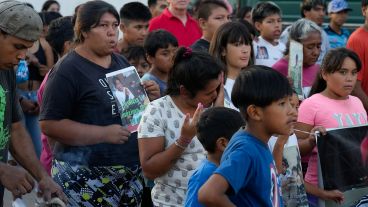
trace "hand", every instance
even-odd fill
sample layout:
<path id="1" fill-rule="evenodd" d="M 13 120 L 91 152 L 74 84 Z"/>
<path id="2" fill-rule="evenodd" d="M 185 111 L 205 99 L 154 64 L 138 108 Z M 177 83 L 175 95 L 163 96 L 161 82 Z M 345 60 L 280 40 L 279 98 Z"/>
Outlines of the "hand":
<path id="1" fill-rule="evenodd" d="M 130 131 L 122 126 L 117 124 L 112 125 L 106 126 L 104 128 L 105 131 L 104 134 L 106 138 L 106 140 L 104 140 L 108 143 L 115 144 L 124 144 L 128 139 L 130 135 Z"/>
<path id="2" fill-rule="evenodd" d="M 186 116 L 183 125 L 181 129 L 181 134 L 179 140 L 181 144 L 183 144 L 187 145 L 191 142 L 192 138 L 196 135 L 196 126 L 202 113 L 203 109 L 203 105 L 200 103 L 199 102 L 196 110 L 191 121 L 190 120 L 190 114 L 186 114 Z"/>
<path id="3" fill-rule="evenodd" d="M 21 197 L 21 196 L 31 192 L 34 186 L 34 181 L 32 176 L 26 171 L 22 168 L 4 164 L 1 164 L 0 180 L 2 185 L 12 193 L 15 198 Z"/>
<path id="4" fill-rule="evenodd" d="M 40 108 L 37 102 L 34 102 L 35 107 L 27 112 L 28 114 L 33 115 L 38 115 L 40 110 Z"/>
<path id="5" fill-rule="evenodd" d="M 335 201 L 335 202 L 340 204 L 343 203 L 344 199 L 344 196 L 342 192 L 338 190 L 332 190 L 328 191 L 324 190 L 323 193 L 323 197 L 321 197 L 325 200 L 330 200 Z"/>
<path id="6" fill-rule="evenodd" d="M 68 201 L 65 194 L 64 194 L 62 189 L 59 185 L 54 182 L 50 176 L 44 176 L 38 183 L 38 191 L 39 189 L 38 195 L 39 197 L 43 197 L 44 201 L 46 201 L 46 202 L 51 200 L 51 198 L 56 197 L 60 198 L 64 203 L 67 203 Z"/>
<path id="7" fill-rule="evenodd" d="M 35 102 L 31 100 L 29 100 L 25 98 L 23 98 L 20 103 L 22 109 L 24 113 L 29 113 L 34 111 L 38 106 L 39 105 Z"/>
<path id="8" fill-rule="evenodd" d="M 327 133 L 325 128 L 321 126 L 316 126 L 313 128 L 312 129 L 308 138 L 308 140 L 310 143 L 310 144 L 315 146 L 316 144 L 316 140 L 315 133 L 318 132 L 322 134 L 322 135 L 326 135 Z"/>
<path id="9" fill-rule="evenodd" d="M 155 81 L 149 80 L 147 81 L 143 81 L 142 84 L 147 93 L 148 97 L 149 97 L 150 101 L 152 101 L 156 99 L 160 98 L 160 90 L 159 86 Z"/>
<path id="10" fill-rule="evenodd" d="M 224 98 L 225 94 L 224 89 L 224 73 L 222 72 L 219 76 L 220 83 L 221 83 L 218 89 L 218 92 L 217 97 L 214 103 L 214 106 L 220 107 L 221 105 L 223 108 L 224 104 Z"/>

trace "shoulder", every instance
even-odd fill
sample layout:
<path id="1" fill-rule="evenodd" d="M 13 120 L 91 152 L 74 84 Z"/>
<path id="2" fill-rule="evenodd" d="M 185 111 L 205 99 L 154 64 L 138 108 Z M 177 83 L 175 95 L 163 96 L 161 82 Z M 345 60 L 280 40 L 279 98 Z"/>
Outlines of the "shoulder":
<path id="1" fill-rule="evenodd" d="M 355 104 L 356 106 L 364 109 L 362 101 L 357 97 L 355 96 L 349 95 L 349 99 L 351 100 L 352 104 Z"/>

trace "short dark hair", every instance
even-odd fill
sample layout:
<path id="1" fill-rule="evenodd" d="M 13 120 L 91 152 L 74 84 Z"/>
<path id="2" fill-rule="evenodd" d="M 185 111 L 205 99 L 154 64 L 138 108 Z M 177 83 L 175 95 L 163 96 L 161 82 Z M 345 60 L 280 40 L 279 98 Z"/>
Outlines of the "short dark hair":
<path id="1" fill-rule="evenodd" d="M 60 8 L 60 3 L 59 5 L 58 1 L 52 0 L 49 0 L 45 1 L 42 7 L 41 11 L 47 11 L 52 4 L 57 4 Z"/>
<path id="2" fill-rule="evenodd" d="M 204 89 L 207 85 L 209 81 L 218 79 L 220 73 L 224 72 L 225 66 L 219 61 L 206 52 L 193 51 L 189 48 L 182 47 L 177 50 L 174 60 L 173 68 L 170 72 L 167 87 L 167 94 L 175 96 L 180 95 L 180 86 L 184 86 L 185 88 L 190 94 L 192 98 L 196 96 L 197 92 Z"/>
<path id="3" fill-rule="evenodd" d="M 245 26 L 248 30 L 251 35 L 253 35 L 253 37 L 256 37 L 257 35 L 257 31 L 255 27 L 249 22 L 243 19 L 238 19 L 235 21 L 239 22 Z"/>
<path id="4" fill-rule="evenodd" d="M 247 13 L 252 11 L 252 7 L 248 6 L 243 6 L 245 7 L 241 7 L 237 13 L 236 16 L 238 19 L 243 19 Z"/>
<path id="5" fill-rule="evenodd" d="M 200 3 L 197 10 L 197 17 L 198 19 L 202 18 L 203 19 L 208 20 L 209 16 L 211 15 L 213 10 L 220 7 L 225 9 L 228 10 L 228 9 L 224 1 L 220 0 L 205 0 Z"/>
<path id="6" fill-rule="evenodd" d="M 171 45 L 175 47 L 179 46 L 178 45 L 178 42 L 175 36 L 173 35 L 169 32 L 165 30 L 156 30 L 151 32 L 147 35 L 147 36 L 144 42 L 144 48 L 146 52 L 146 54 L 152 57 L 154 57 L 157 51 L 161 48 L 167 48 Z"/>
<path id="7" fill-rule="evenodd" d="M 62 15 L 58 12 L 44 12 L 46 11 L 38 13 L 42 20 L 43 24 L 44 25 L 49 26 L 52 21 L 58 18 L 62 17 Z"/>
<path id="8" fill-rule="evenodd" d="M 364 7 L 368 5 L 368 0 L 362 0 L 361 2 L 361 6 Z"/>
<path id="9" fill-rule="evenodd" d="M 149 9 L 151 6 L 155 6 L 157 4 L 157 0 L 148 0 L 147 2 Z"/>
<path id="10" fill-rule="evenodd" d="M 210 153 L 214 153 L 216 149 L 216 142 L 219 138 L 223 137 L 228 140 L 230 140 L 234 133 L 240 129 L 245 123 L 240 113 L 233 109 L 222 107 L 212 107 L 203 112 L 203 114 L 201 115 L 196 127 L 197 129 L 197 137 L 203 146 L 205 150 Z"/>
<path id="11" fill-rule="evenodd" d="M 304 18 L 305 17 L 304 12 L 305 11 L 312 11 L 310 10 L 318 6 L 324 6 L 322 7 L 326 8 L 326 5 L 324 0 L 303 0 L 300 5 L 301 16 Z"/>
<path id="12" fill-rule="evenodd" d="M 92 28 L 97 26 L 101 18 L 105 13 L 109 13 L 113 15 L 120 24 L 120 22 L 119 15 L 115 8 L 115 7 L 108 3 L 103 1 L 89 1 L 79 6 L 78 10 L 74 28 L 76 43 L 79 43 L 84 42 L 84 38 L 82 34 L 84 32 L 89 32 Z"/>
<path id="13" fill-rule="evenodd" d="M 261 107 L 265 107 L 269 106 L 273 102 L 285 97 L 292 95 L 292 89 L 289 82 L 285 76 L 271 68 L 266 66 L 258 65 L 252 65 L 241 71 L 234 84 L 233 89 L 231 96 L 232 101 L 235 107 L 239 108 L 242 114 L 247 118 L 247 111 L 248 106 L 253 105 Z"/>
<path id="14" fill-rule="evenodd" d="M 361 61 L 359 57 L 354 51 L 344 48 L 336 48 L 328 51 L 324 57 L 321 65 L 320 70 L 312 86 L 309 96 L 322 92 L 327 86 L 327 82 L 323 79 L 322 74 L 323 72 L 331 74 L 341 69 L 342 66 L 344 62 L 347 57 L 351 58 L 355 63 L 358 71 L 358 73 L 361 69 L 362 65 Z"/>
<path id="15" fill-rule="evenodd" d="M 261 22 L 267 17 L 272 15 L 277 14 L 281 16 L 281 9 L 273 2 L 268 1 L 266 2 L 260 2 L 256 5 L 252 11 L 252 21 L 255 22 Z"/>
<path id="16" fill-rule="evenodd" d="M 136 21 L 142 21 L 146 22 L 150 20 L 152 17 L 152 15 L 148 7 L 143 4 L 139 2 L 132 2 L 125 4 L 120 10 L 120 17 L 122 22 L 123 20 L 126 25 L 130 20 Z"/>
<path id="17" fill-rule="evenodd" d="M 48 33 L 46 37 L 46 39 L 49 43 L 51 47 L 55 50 L 57 54 L 61 55 L 63 52 L 63 47 L 65 42 L 68 41 L 72 41 L 74 36 L 73 26 L 72 22 L 72 18 L 71 16 L 67 16 L 65 17 L 61 17 L 52 21 L 50 25 L 49 26 Z"/>
<path id="18" fill-rule="evenodd" d="M 142 58 L 147 62 L 147 61 L 144 48 L 141 46 L 129 46 L 124 52 L 123 54 L 126 58 L 128 61 L 133 60 L 138 60 Z"/>

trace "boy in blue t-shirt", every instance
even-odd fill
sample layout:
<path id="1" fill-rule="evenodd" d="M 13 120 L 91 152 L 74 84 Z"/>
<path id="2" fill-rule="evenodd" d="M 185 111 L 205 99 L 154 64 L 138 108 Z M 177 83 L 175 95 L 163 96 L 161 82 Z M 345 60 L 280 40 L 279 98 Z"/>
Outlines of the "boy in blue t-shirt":
<path id="1" fill-rule="evenodd" d="M 144 47 L 146 54 L 148 62 L 151 64 L 151 68 L 142 78 L 143 81 L 149 80 L 153 80 L 159 85 L 161 97 L 167 94 L 166 92 L 168 77 L 173 65 L 173 58 L 178 46 L 178 42 L 175 36 L 174 36 L 169 32 L 165 30 L 157 30 L 149 33 L 144 43 Z"/>
<path id="2" fill-rule="evenodd" d="M 207 157 L 196 170 L 191 177 L 188 184 L 187 198 L 186 199 L 185 206 L 195 207 L 204 206 L 198 203 L 198 190 L 203 185 L 216 169 L 220 162 L 221 157 L 229 141 L 235 132 L 239 130 L 241 126 L 244 126 L 245 122 L 238 111 L 232 109 L 221 107 L 214 107 L 203 112 L 197 125 L 197 137 L 205 149 L 208 153 Z"/>
<path id="3" fill-rule="evenodd" d="M 233 89 L 232 96 L 232 100 L 234 104 L 240 111 L 246 122 L 246 128 L 236 133 L 230 141 L 224 152 L 219 166 L 205 184 L 200 189 L 198 195 L 199 202 L 207 206 L 282 206 L 282 201 L 279 182 L 278 182 L 273 158 L 267 144 L 270 137 L 274 134 L 288 135 L 293 128 L 294 123 L 296 122 L 295 115 L 290 102 L 292 91 L 287 79 L 281 74 L 269 67 L 253 65 L 242 71 L 236 80 Z"/>

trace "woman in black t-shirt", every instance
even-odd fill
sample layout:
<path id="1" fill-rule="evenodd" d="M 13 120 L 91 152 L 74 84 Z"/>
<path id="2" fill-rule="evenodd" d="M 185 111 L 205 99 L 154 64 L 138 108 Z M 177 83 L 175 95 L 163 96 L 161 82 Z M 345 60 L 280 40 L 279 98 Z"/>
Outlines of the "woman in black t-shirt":
<path id="1" fill-rule="evenodd" d="M 139 161 L 136 133 L 131 133 L 122 125 L 116 101 L 106 80 L 105 74 L 130 66 L 128 62 L 121 56 L 113 53 L 118 37 L 119 16 L 114 7 L 104 1 L 91 1 L 82 5 L 78 11 L 75 28 L 77 43 L 75 50 L 71 52 L 59 61 L 51 72 L 45 89 L 40 118 L 41 129 L 51 140 L 54 158 L 51 172 L 54 180 L 62 186 L 71 206 L 140 206 L 143 183 Z M 151 82 L 143 83 L 150 98 L 154 99 L 160 96 L 158 85 Z"/>

